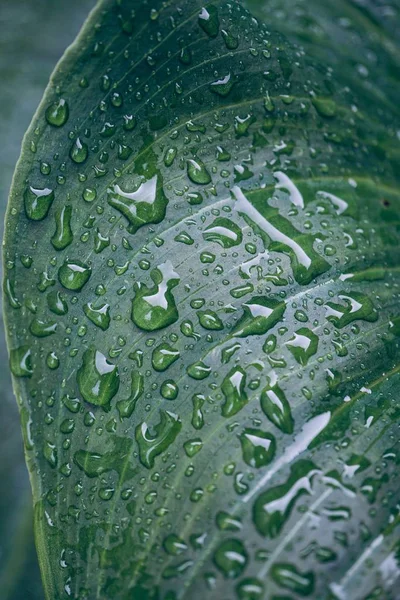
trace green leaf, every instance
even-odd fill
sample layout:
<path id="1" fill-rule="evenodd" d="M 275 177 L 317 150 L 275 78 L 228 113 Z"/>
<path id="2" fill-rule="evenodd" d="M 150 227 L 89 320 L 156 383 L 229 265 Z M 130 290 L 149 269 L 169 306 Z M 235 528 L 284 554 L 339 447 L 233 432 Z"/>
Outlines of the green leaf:
<path id="1" fill-rule="evenodd" d="M 47 598 L 118 599 L 238 598 L 395 599 L 399 573 L 398 516 L 399 333 L 399 117 L 391 78 L 382 74 L 378 87 L 351 80 L 351 60 L 332 48 L 318 56 L 316 39 L 303 42 L 295 17 L 283 26 L 278 8 L 264 13 L 266 26 L 237 2 L 185 0 L 181 3 L 102 0 L 59 65 L 25 139 L 10 197 L 5 251 L 8 342 L 34 495 L 36 543 Z M 383 25 L 375 23 L 374 47 L 380 60 L 398 50 Z M 369 31 L 363 15 L 353 56 L 369 55 Z"/>

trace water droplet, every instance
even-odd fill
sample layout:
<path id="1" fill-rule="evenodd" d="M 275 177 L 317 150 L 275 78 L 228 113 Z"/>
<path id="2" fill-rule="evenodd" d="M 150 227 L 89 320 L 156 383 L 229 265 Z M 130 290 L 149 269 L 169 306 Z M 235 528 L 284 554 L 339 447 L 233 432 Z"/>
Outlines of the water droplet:
<path id="1" fill-rule="evenodd" d="M 245 337 L 253 335 L 264 335 L 273 327 L 281 321 L 286 310 L 286 306 L 285 302 L 268 298 L 264 296 L 254 297 L 243 305 L 244 312 L 233 332 L 234 337 Z"/>
<path id="2" fill-rule="evenodd" d="M 144 392 L 144 378 L 142 374 L 137 371 L 131 371 L 131 389 L 130 396 L 126 399 L 117 402 L 117 407 L 121 419 L 128 418 L 133 414 L 138 400 Z"/>
<path id="3" fill-rule="evenodd" d="M 174 442 L 181 429 L 182 425 L 181 421 L 177 415 L 171 412 L 160 410 L 160 422 L 152 428 L 156 433 L 152 434 L 148 425 L 144 422 L 136 428 L 135 436 L 138 444 L 140 461 L 146 468 L 151 469 L 154 465 L 156 457 L 166 451 L 169 446 Z"/>
<path id="4" fill-rule="evenodd" d="M 98 406 L 105 406 L 109 404 L 113 397 L 117 394 L 119 387 L 119 374 L 118 369 L 115 364 L 110 363 L 104 355 L 93 347 L 83 353 L 83 359 L 82 364 L 77 374 L 77 381 L 80 392 L 85 401 Z"/>
<path id="5" fill-rule="evenodd" d="M 211 183 L 211 176 L 209 172 L 204 164 L 200 159 L 196 158 L 197 159 L 187 159 L 187 172 L 189 177 L 192 182 L 197 184 L 204 185 Z"/>
<path id="6" fill-rule="evenodd" d="M 214 222 L 205 229 L 203 236 L 205 240 L 215 242 L 226 249 L 239 245 L 242 241 L 243 238 L 241 230 L 235 223 L 224 217 L 219 217 L 214 220 Z"/>
<path id="7" fill-rule="evenodd" d="M 263 189 L 259 190 L 251 196 L 251 200 L 247 198 L 243 192 L 237 185 L 232 190 L 236 200 L 235 209 L 251 224 L 255 232 L 261 234 L 266 250 L 272 250 L 283 253 L 289 256 L 295 280 L 302 285 L 307 285 L 317 277 L 328 271 L 332 266 L 314 250 L 314 244 L 317 236 L 302 233 L 295 228 L 289 220 L 279 214 L 279 210 L 268 205 L 268 197 Z"/>
<path id="8" fill-rule="evenodd" d="M 177 154 L 177 148 L 175 147 L 171 147 L 173 148 L 168 148 L 165 152 L 164 159 L 164 163 L 166 167 L 168 167 L 172 166 Z"/>
<path id="9" fill-rule="evenodd" d="M 246 578 L 239 583 L 236 588 L 237 595 L 239 600 L 263 600 L 265 592 L 263 582 L 255 578 Z M 278 600 L 277 596 L 274 600 Z M 279 599 L 284 600 L 284 598 Z"/>
<path id="10" fill-rule="evenodd" d="M 163 542 L 163 546 L 165 550 L 169 555 L 173 556 L 177 556 L 183 553 L 187 550 L 187 546 L 183 540 L 175 534 L 170 534 L 165 538 Z"/>
<path id="11" fill-rule="evenodd" d="M 54 193 L 50 188 L 40 189 L 34 188 L 31 186 L 25 190 L 24 197 L 24 202 L 25 212 L 28 218 L 35 221 L 42 221 L 47 215 L 54 200 Z"/>
<path id="12" fill-rule="evenodd" d="M 197 315 L 201 326 L 208 330 L 214 330 L 218 331 L 223 329 L 224 327 L 222 320 L 218 316 L 215 312 L 210 310 L 204 311 L 197 311 Z"/>
<path id="13" fill-rule="evenodd" d="M 256 118 L 251 114 L 249 114 L 244 117 L 236 116 L 235 118 L 235 122 L 234 126 L 237 137 L 242 137 L 247 135 L 250 127 L 254 122 L 255 124 Z"/>
<path id="14" fill-rule="evenodd" d="M 132 450 L 132 443 L 131 439 L 113 438 L 114 448 L 108 452 L 101 454 L 97 452 L 92 452 L 85 450 L 78 450 L 74 455 L 74 463 L 90 478 L 98 477 L 105 473 L 114 470 L 120 475 L 120 481 L 122 482 L 135 474 L 135 470 L 127 462 L 127 457 L 129 457 Z"/>
<path id="15" fill-rule="evenodd" d="M 160 392 L 163 397 L 168 400 L 175 400 L 177 397 L 179 392 L 179 388 L 176 383 L 172 380 L 167 380 L 162 383 L 160 390 Z"/>
<path id="16" fill-rule="evenodd" d="M 82 142 L 79 137 L 75 141 L 70 150 L 70 157 L 75 163 L 80 164 L 84 163 L 87 159 L 89 153 L 87 144 Z"/>
<path id="17" fill-rule="evenodd" d="M 197 380 L 202 380 L 206 378 L 210 375 L 211 371 L 211 367 L 210 367 L 203 362 L 199 361 L 194 363 L 187 368 L 187 372 L 190 377 Z"/>
<path id="18" fill-rule="evenodd" d="M 310 358 L 315 355 L 318 349 L 318 344 L 319 340 L 317 335 L 313 331 L 306 328 L 301 328 L 295 333 L 293 338 L 286 343 L 287 347 L 293 355 L 297 362 L 303 366 L 306 366 Z"/>
<path id="19" fill-rule="evenodd" d="M 224 511 L 219 511 L 216 516 L 216 523 L 218 528 L 222 531 L 234 531 L 236 532 L 242 530 L 242 523 L 240 519 Z"/>
<path id="20" fill-rule="evenodd" d="M 159 372 L 162 372 L 168 369 L 180 356 L 179 351 L 174 348 L 169 344 L 164 342 L 157 346 L 154 350 L 152 356 L 152 365 L 155 370 Z"/>
<path id="21" fill-rule="evenodd" d="M 246 373 L 241 367 L 237 366 L 232 369 L 223 380 L 221 388 L 225 397 L 225 401 L 221 408 L 221 412 L 224 417 L 229 418 L 236 414 L 247 404 L 248 400 L 245 390 L 246 382 Z"/>
<path id="22" fill-rule="evenodd" d="M 21 308 L 21 304 L 15 295 L 14 286 L 10 279 L 7 276 L 4 281 L 4 292 L 6 297 L 7 297 L 9 305 L 14 309 L 17 309 Z"/>
<path id="23" fill-rule="evenodd" d="M 258 497 L 253 506 L 253 517 L 255 526 L 260 534 L 273 539 L 278 537 L 285 524 L 287 523 L 298 499 L 305 494 L 312 495 L 312 484 L 313 478 L 321 471 L 310 461 L 300 460 L 291 467 L 290 476 L 284 484 L 269 488 Z"/>
<path id="24" fill-rule="evenodd" d="M 188 245 L 193 245 L 194 243 L 194 241 L 192 237 L 186 232 L 181 232 L 181 233 L 177 235 L 174 239 L 174 241 Z"/>
<path id="25" fill-rule="evenodd" d="M 191 53 L 190 48 L 185 46 L 181 50 L 179 55 L 179 59 L 182 64 L 187 65 L 191 64 L 192 60 L 192 56 Z"/>
<path id="26" fill-rule="evenodd" d="M 68 306 L 66 301 L 61 295 L 59 291 L 52 291 L 47 296 L 47 303 L 50 311 L 59 316 L 62 316 L 68 313 Z"/>
<path id="27" fill-rule="evenodd" d="M 355 291 L 350 293 L 342 292 L 338 293 L 338 297 L 345 305 L 331 302 L 327 302 L 325 306 L 327 310 L 326 317 L 333 325 L 339 329 L 341 329 L 353 322 L 357 320 L 364 320 L 368 322 L 374 322 L 378 320 L 379 315 L 370 298 L 364 294 Z"/>
<path id="28" fill-rule="evenodd" d="M 47 121 L 51 126 L 58 127 L 62 127 L 67 121 L 69 117 L 69 108 L 67 103 L 64 99 L 60 99 L 52 104 L 46 109 L 45 116 Z"/>
<path id="29" fill-rule="evenodd" d="M 22 406 L 20 409 L 21 422 L 24 445 L 26 450 L 29 451 L 33 450 L 34 446 L 32 436 L 31 426 L 32 424 L 32 420 L 28 411 L 26 407 Z"/>
<path id="30" fill-rule="evenodd" d="M 214 93 L 222 97 L 228 96 L 232 89 L 235 83 L 234 78 L 229 74 L 224 77 L 210 84 L 210 90 Z"/>
<path id="31" fill-rule="evenodd" d="M 195 430 L 200 430 L 204 425 L 204 418 L 202 408 L 205 402 L 205 397 L 200 394 L 195 394 L 192 398 L 193 410 L 191 423 Z"/>
<path id="32" fill-rule="evenodd" d="M 10 367 L 12 372 L 15 377 L 31 377 L 33 373 L 31 354 L 31 350 L 28 346 L 24 345 L 10 351 Z"/>
<path id="33" fill-rule="evenodd" d="M 161 176 L 154 175 L 151 179 L 142 183 L 135 192 L 124 192 L 117 184 L 108 189 L 108 203 L 126 217 L 129 223 L 128 231 L 133 234 L 141 227 L 148 224 L 156 224 L 161 222 L 165 216 L 168 200 L 164 193 Z"/>
<path id="34" fill-rule="evenodd" d="M 31 323 L 29 329 L 32 335 L 36 337 L 42 338 L 47 337 L 55 333 L 57 329 L 57 324 L 53 321 L 44 321 L 40 319 L 34 319 Z"/>
<path id="35" fill-rule="evenodd" d="M 110 238 L 107 236 L 103 236 L 99 230 L 98 228 L 97 228 L 94 241 L 94 253 L 99 254 L 106 248 L 110 245 Z"/>
<path id="36" fill-rule="evenodd" d="M 262 409 L 271 422 L 275 424 L 279 429 L 285 433 L 289 434 L 293 433 L 294 428 L 294 424 L 290 406 L 282 389 L 275 383 L 272 384 L 271 381 L 264 389 L 261 395 L 261 405 Z"/>
<path id="37" fill-rule="evenodd" d="M 226 46 L 228 50 L 234 50 L 238 48 L 239 44 L 239 39 L 233 35 L 230 31 L 231 30 L 222 30 L 221 33 Z"/>
<path id="38" fill-rule="evenodd" d="M 200 438 L 197 438 L 186 441 L 183 446 L 186 454 L 190 458 L 194 456 L 201 450 L 203 446 L 203 442 Z"/>
<path id="39" fill-rule="evenodd" d="M 242 541 L 238 539 L 226 539 L 219 545 L 214 554 L 214 560 L 215 564 L 225 578 L 235 578 L 240 576 L 246 568 L 248 561 L 248 554 Z"/>
<path id="40" fill-rule="evenodd" d="M 73 235 L 71 227 L 72 206 L 68 205 L 64 205 L 64 206 L 58 209 L 55 214 L 56 231 L 55 232 L 51 239 L 51 243 L 56 250 L 62 250 L 72 243 L 73 239 Z"/>
<path id="41" fill-rule="evenodd" d="M 62 286 L 67 289 L 73 291 L 80 291 L 88 281 L 91 275 L 91 268 L 84 263 L 78 260 L 66 260 L 59 270 L 57 275 Z"/>
<path id="42" fill-rule="evenodd" d="M 110 313 L 110 305 L 106 304 L 102 304 L 97 308 L 94 307 L 92 303 L 87 303 L 83 308 L 85 314 L 93 324 L 100 328 L 104 331 L 108 329 L 111 320 Z"/>
<path id="43" fill-rule="evenodd" d="M 250 466 L 254 468 L 260 468 L 269 464 L 273 460 L 276 449 L 276 444 L 274 436 L 272 434 L 256 429 L 250 428 L 246 428 L 239 436 L 241 443 L 243 456 L 243 460 Z"/>
<path id="44" fill-rule="evenodd" d="M 180 280 L 179 276 L 173 269 L 172 265 L 169 261 L 152 270 L 151 277 L 156 285 L 150 288 L 146 285 L 139 283 L 134 284 L 135 296 L 132 302 L 132 320 L 138 327 L 146 331 L 155 331 L 166 327 L 178 321 L 179 315 L 173 295 L 171 290 L 178 285 Z"/>
<path id="45" fill-rule="evenodd" d="M 312 99 L 312 103 L 319 115 L 326 118 L 332 118 L 336 116 L 337 112 L 337 106 L 334 100 L 329 98 L 313 97 Z"/>
<path id="46" fill-rule="evenodd" d="M 207 8 L 202 8 L 198 18 L 199 25 L 203 30 L 209 37 L 214 38 L 218 36 L 219 30 L 219 20 L 218 11 L 216 7 L 210 4 Z"/>
<path id="47" fill-rule="evenodd" d="M 191 205 L 198 205 L 202 203 L 203 201 L 203 197 L 200 192 L 191 192 L 187 194 L 188 203 Z"/>
<path id="48" fill-rule="evenodd" d="M 45 459 L 46 459 L 51 467 L 52 468 L 56 468 L 58 463 L 58 456 L 57 449 L 54 443 L 53 443 L 49 441 L 44 441 L 43 446 L 43 455 Z"/>
<path id="49" fill-rule="evenodd" d="M 271 577 L 278 585 L 293 592 L 303 596 L 310 596 L 314 590 L 314 574 L 311 572 L 303 573 L 300 571 L 293 565 L 289 563 L 275 563 L 270 570 Z"/>

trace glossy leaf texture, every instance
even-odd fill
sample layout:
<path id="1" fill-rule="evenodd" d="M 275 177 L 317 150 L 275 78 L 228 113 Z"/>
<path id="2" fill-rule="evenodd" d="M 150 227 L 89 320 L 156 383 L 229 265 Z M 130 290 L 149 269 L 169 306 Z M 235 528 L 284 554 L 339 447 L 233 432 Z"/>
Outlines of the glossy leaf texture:
<path id="1" fill-rule="evenodd" d="M 277 6 L 258 20 L 238 2 L 145 2 L 105 0 L 98 4 L 77 40 L 57 68 L 25 140 L 10 199 L 5 246 L 7 321 L 10 356 L 34 494 L 36 541 L 47 598 L 171 600 L 197 598 L 252 600 L 277 599 L 395 600 L 399 576 L 399 294 L 399 119 L 390 78 L 382 77 L 380 87 L 386 102 L 348 75 L 349 60 L 312 52 L 290 26 L 282 37 Z"/>

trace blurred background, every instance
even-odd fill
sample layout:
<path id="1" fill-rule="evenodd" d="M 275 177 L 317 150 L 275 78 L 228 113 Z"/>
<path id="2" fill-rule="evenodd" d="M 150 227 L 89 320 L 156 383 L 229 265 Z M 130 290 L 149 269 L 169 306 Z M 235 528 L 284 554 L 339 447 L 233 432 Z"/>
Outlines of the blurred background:
<path id="1" fill-rule="evenodd" d="M 3 224 L 8 194 L 15 165 L 19 155 L 23 136 L 40 101 L 52 70 L 68 45 L 73 41 L 95 0 L 0 0 L 0 229 L 3 236 Z M 5 346 L 3 320 L 0 316 L 0 487 L 0 600 L 43 600 L 43 595 L 33 538 L 31 496 L 29 481 L 23 454 L 22 436 L 16 402 L 13 395 L 9 373 L 7 352 Z"/>

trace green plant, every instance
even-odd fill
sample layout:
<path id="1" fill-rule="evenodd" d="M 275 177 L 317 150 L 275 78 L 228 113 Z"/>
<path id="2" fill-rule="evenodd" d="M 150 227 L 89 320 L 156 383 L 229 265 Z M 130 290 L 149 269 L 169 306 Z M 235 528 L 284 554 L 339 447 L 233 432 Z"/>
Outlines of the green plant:
<path id="1" fill-rule="evenodd" d="M 47 598 L 146 600 L 185 598 L 287 599 L 297 597 L 395 600 L 399 569 L 398 505 L 399 343 L 399 158 L 398 51 L 393 30 L 375 6 L 342 0 L 343 8 L 317 7 L 311 23 L 304 2 L 245 3 L 218 1 L 147 2 L 102 0 L 57 68 L 28 133 L 14 179 L 6 222 L 5 263 L 6 320 L 11 362 L 35 504 L 36 544 Z M 359 24 L 352 57 L 335 46 L 354 40 L 347 13 Z M 347 22 L 331 22 L 330 11 L 346 15 Z"/>

